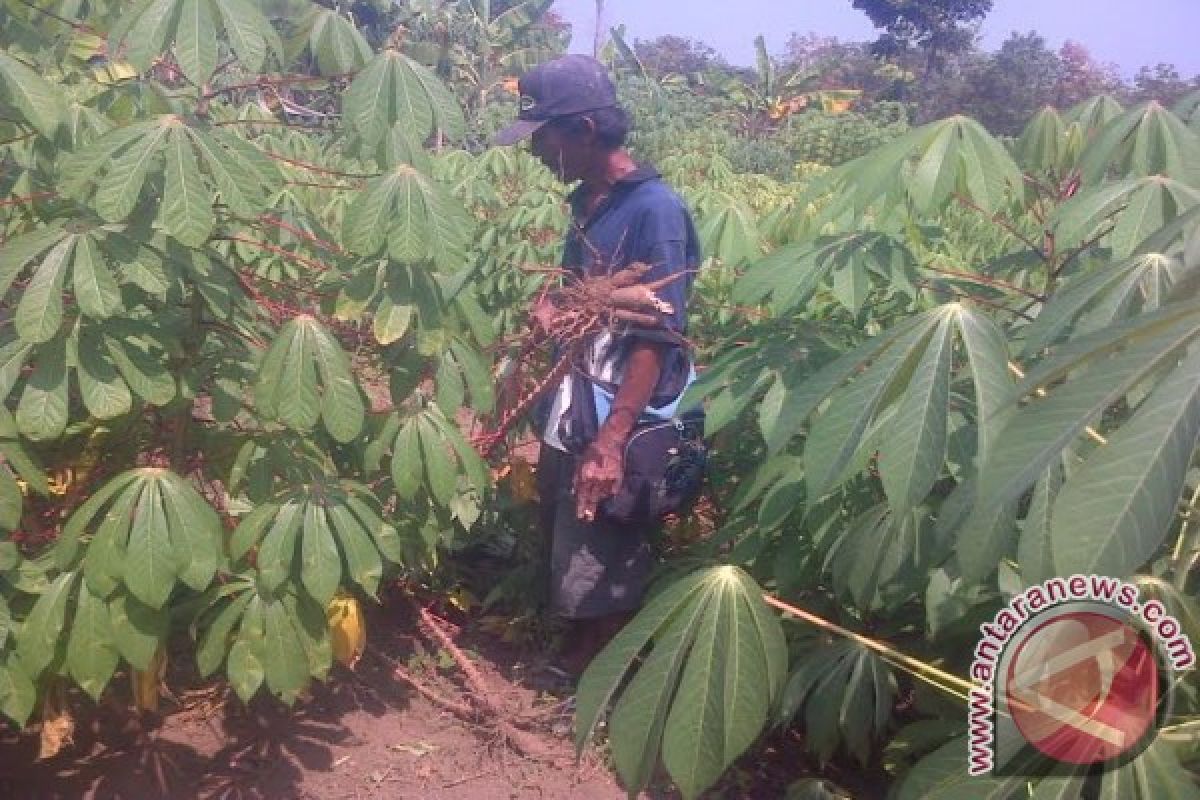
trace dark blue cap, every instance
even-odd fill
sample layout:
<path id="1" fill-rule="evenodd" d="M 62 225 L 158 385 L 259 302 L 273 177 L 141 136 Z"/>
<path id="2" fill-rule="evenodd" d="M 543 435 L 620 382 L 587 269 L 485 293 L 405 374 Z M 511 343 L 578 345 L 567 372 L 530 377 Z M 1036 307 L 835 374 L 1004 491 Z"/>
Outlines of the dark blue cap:
<path id="1" fill-rule="evenodd" d="M 517 121 L 493 136 L 493 143 L 499 145 L 513 144 L 528 136 L 553 118 L 613 107 L 617 105 L 615 88 L 604 66 L 593 58 L 582 55 L 567 55 L 537 66 L 521 77 L 518 83 L 520 108 Z"/>

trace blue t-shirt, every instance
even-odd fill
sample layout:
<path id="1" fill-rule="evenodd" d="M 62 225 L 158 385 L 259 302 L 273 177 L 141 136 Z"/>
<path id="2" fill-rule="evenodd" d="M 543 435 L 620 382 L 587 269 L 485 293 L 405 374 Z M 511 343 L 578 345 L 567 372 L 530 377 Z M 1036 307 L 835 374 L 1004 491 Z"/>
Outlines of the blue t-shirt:
<path id="1" fill-rule="evenodd" d="M 602 353 L 590 352 L 592 362 L 603 366 L 590 375 L 594 383 L 597 420 L 602 425 L 631 346 L 640 339 L 664 342 L 663 367 L 647 409 L 671 416 L 681 393 L 694 373 L 687 346 L 676 335 L 686 333 L 687 303 L 695 273 L 702 260 L 698 237 L 690 214 L 679 195 L 665 184 L 655 169 L 643 165 L 617 181 L 589 218 L 583 221 L 586 190 L 581 186 L 569 195 L 573 218 L 566 236 L 561 266 L 578 273 L 595 275 L 616 272 L 638 262 L 652 266 L 640 281 L 647 283 L 672 275 L 684 274 L 656 290 L 658 297 L 671 305 L 673 314 L 658 314 L 662 328 L 620 327 L 601 339 L 597 347 Z M 548 444 L 563 450 L 568 437 L 556 435 L 572 389 L 565 384 L 556 395 L 546 398 L 537 417 Z"/>

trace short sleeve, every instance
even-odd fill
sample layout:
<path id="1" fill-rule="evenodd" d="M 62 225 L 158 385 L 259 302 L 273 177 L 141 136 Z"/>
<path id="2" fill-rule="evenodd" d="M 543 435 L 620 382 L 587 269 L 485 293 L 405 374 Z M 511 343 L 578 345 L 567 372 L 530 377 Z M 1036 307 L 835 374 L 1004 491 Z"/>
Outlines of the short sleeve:
<path id="1" fill-rule="evenodd" d="M 692 278 L 688 271 L 697 265 L 688 263 L 688 221 L 683 206 L 670 197 L 647 207 L 638 226 L 639 235 L 632 252 L 633 261 L 649 264 L 651 268 L 642 279 L 643 284 L 674 277 L 655 291 L 658 297 L 671 305 L 673 312 L 663 316 L 663 325 L 678 334 L 686 331 L 686 310 L 688 291 Z M 643 338 L 655 338 L 652 331 L 638 331 Z"/>

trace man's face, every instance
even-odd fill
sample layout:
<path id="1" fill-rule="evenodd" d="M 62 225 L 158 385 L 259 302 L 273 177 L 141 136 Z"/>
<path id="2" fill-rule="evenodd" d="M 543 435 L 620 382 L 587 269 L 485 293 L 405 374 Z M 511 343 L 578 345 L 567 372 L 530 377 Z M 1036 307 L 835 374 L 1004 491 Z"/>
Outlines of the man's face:
<path id="1" fill-rule="evenodd" d="M 568 130 L 555 121 L 551 121 L 532 133 L 530 148 L 532 154 L 536 157 L 562 181 L 571 182 L 582 178 L 593 157 L 594 149 L 585 131 Z"/>

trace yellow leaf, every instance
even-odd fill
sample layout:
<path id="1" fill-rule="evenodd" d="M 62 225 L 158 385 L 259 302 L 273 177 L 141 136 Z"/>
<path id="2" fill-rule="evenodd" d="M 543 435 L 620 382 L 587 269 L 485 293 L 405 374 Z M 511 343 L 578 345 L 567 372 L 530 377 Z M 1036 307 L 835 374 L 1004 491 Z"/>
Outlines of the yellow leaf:
<path id="1" fill-rule="evenodd" d="M 520 502 L 529 503 L 537 500 L 537 488 L 534 468 L 529 462 L 517 457 L 513 457 L 510 462 L 509 480 L 512 496 Z"/>
<path id="2" fill-rule="evenodd" d="M 43 705 L 43 718 L 37 760 L 52 758 L 60 752 L 65 745 L 72 743 L 74 721 L 67 710 L 65 693 L 61 682 L 55 682 L 48 689 Z"/>
<path id="3" fill-rule="evenodd" d="M 160 647 L 152 658 L 148 669 L 144 671 L 133 669 L 130 674 L 132 692 L 135 708 L 139 712 L 157 712 L 160 693 L 159 689 L 164 676 L 167 663 L 166 653 L 164 649 Z"/>
<path id="4" fill-rule="evenodd" d="M 331 600 L 326 612 L 331 636 L 333 655 L 338 662 L 352 669 L 365 650 L 366 640 L 366 632 L 365 623 L 358 600 L 353 596 L 339 591 Z"/>

